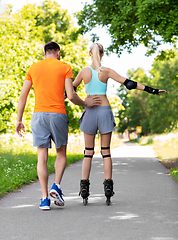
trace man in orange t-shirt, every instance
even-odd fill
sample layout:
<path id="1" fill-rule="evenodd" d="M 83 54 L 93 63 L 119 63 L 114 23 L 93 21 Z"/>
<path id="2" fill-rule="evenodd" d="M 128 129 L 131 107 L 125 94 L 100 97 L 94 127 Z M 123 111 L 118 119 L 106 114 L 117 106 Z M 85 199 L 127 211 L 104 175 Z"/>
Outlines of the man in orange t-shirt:
<path id="1" fill-rule="evenodd" d="M 34 64 L 28 70 L 21 93 L 19 98 L 16 128 L 17 135 L 22 136 L 21 130 L 25 131 L 25 127 L 22 121 L 22 119 L 28 95 L 32 85 L 33 85 L 35 94 L 35 105 L 34 112 L 32 116 L 31 124 L 33 137 L 33 146 L 37 147 L 38 151 L 38 156 L 37 171 L 42 193 L 41 205 L 38 207 L 43 210 L 50 210 L 50 200 L 48 197 L 48 169 L 47 165 L 48 157 L 48 148 L 51 148 L 51 139 L 55 143 L 57 155 L 55 163 L 55 178 L 54 183 L 50 191 L 50 195 L 54 198 L 54 203 L 59 206 L 64 206 L 64 200 L 60 185 L 67 161 L 66 154 L 66 148 L 68 137 L 68 124 L 69 122 L 66 113 L 64 101 L 64 89 L 66 89 L 67 96 L 74 104 L 87 107 L 96 106 L 100 105 L 100 100 L 98 97 L 94 98 L 87 97 L 84 101 L 77 95 L 73 88 L 72 82 L 73 76 L 70 65 L 60 60 L 60 46 L 55 42 L 49 42 L 44 47 L 45 55 L 45 59 Z"/>

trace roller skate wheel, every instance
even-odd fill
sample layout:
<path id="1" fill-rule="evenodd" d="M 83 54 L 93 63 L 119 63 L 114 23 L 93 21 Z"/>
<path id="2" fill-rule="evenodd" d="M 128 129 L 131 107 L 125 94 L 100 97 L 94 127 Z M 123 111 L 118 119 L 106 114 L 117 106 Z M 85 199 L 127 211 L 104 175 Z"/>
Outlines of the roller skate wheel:
<path id="1" fill-rule="evenodd" d="M 106 204 L 109 206 L 111 202 L 110 199 L 110 197 L 107 197 Z"/>
<path id="2" fill-rule="evenodd" d="M 88 202 L 88 198 L 84 198 L 83 200 L 83 204 L 86 206 Z"/>

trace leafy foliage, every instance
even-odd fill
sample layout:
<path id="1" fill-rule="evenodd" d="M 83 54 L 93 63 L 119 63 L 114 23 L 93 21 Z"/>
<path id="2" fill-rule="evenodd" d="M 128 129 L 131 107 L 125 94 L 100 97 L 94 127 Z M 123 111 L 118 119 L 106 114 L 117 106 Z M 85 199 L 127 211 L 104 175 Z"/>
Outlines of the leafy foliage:
<path id="1" fill-rule="evenodd" d="M 178 95 L 176 86 L 178 82 L 177 83 L 178 61 L 178 53 L 175 52 L 176 57 L 171 60 L 160 61 L 156 60 L 154 61 L 152 70 L 150 71 L 151 77 L 147 77 L 142 69 L 138 69 L 135 71 L 128 71 L 129 78 L 133 79 L 145 85 L 151 86 L 155 88 L 167 90 L 168 93 L 164 93 L 157 96 L 152 95 L 145 92 L 136 90 L 128 91 L 122 86 L 119 90 L 119 95 L 122 100 L 122 103 L 125 109 L 120 111 L 118 115 L 120 119 L 120 122 L 118 130 L 120 132 L 124 132 L 125 128 L 129 130 L 129 132 L 135 131 L 136 126 L 142 126 L 143 133 L 141 134 L 146 135 L 150 133 L 161 133 L 172 130 L 176 128 L 178 123 Z"/>
<path id="2" fill-rule="evenodd" d="M 17 104 L 26 73 L 31 64 L 42 59 L 43 57 L 43 47 L 46 42 L 50 41 L 54 41 L 58 42 L 61 48 L 61 55 L 62 61 L 68 62 L 72 66 L 74 78 L 82 68 L 86 66 L 87 57 L 86 52 L 87 41 L 77 33 L 77 30 L 74 26 L 70 16 L 67 11 L 62 9 L 59 4 L 54 1 L 45 0 L 42 5 L 38 6 L 35 4 L 29 4 L 25 6 L 19 11 L 13 14 L 12 14 L 10 6 L 5 12 L 0 15 L 0 25 L 3 26 L 0 30 L 0 63 L 1 73 L 0 80 L 1 84 L 0 97 L 0 131 L 6 132 L 7 131 L 13 131 L 16 118 L 16 114 Z M 70 128 L 73 132 L 78 127 L 76 123 L 79 117 L 76 113 L 81 112 L 81 108 L 74 105 L 70 106 L 66 102 L 66 106 L 70 123 Z M 30 121 L 33 110 L 34 102 L 34 94 L 33 89 L 30 92 L 23 120 L 27 128 L 27 131 L 30 131 Z"/>
<path id="3" fill-rule="evenodd" d="M 148 54 L 154 53 L 159 45 L 163 43 L 175 43 L 177 39 L 178 33 L 178 5 L 176 0 L 93 0 L 93 4 L 85 4 L 83 10 L 77 14 L 78 22 L 80 26 L 80 31 L 83 33 L 90 31 L 98 25 L 102 27 L 106 27 L 111 37 L 112 42 L 108 48 L 108 52 L 114 52 L 120 55 L 123 50 L 126 49 L 130 52 L 132 48 L 137 46 L 142 42 L 148 49 Z M 93 33 L 96 40 L 97 34 Z"/>

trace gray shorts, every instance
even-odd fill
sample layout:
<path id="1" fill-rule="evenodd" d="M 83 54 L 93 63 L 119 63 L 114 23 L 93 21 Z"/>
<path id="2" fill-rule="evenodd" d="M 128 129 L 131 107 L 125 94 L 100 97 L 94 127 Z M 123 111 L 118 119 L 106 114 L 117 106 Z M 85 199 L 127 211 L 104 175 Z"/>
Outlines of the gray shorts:
<path id="1" fill-rule="evenodd" d="M 32 114 L 31 125 L 33 137 L 33 146 L 37 147 L 50 148 L 51 148 L 51 140 L 53 140 L 55 144 L 56 148 L 58 148 L 62 146 L 63 145 L 67 145 L 68 137 L 68 125 L 69 123 L 68 118 L 66 114 L 54 113 L 36 112 Z"/>
<path id="2" fill-rule="evenodd" d="M 115 123 L 114 117 L 110 106 L 100 106 L 102 107 L 97 107 L 85 108 L 85 110 L 82 115 L 79 121 L 80 127 L 81 130 L 86 133 L 89 134 L 95 135 L 97 132 L 98 129 L 100 134 L 105 134 L 113 131 L 116 124 Z"/>

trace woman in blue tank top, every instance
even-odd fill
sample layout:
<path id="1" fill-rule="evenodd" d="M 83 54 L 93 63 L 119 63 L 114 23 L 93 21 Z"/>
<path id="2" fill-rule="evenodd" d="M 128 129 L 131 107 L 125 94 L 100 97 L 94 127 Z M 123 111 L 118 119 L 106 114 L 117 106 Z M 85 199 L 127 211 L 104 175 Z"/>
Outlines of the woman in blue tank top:
<path id="1" fill-rule="evenodd" d="M 104 50 L 102 45 L 98 43 L 93 43 L 90 48 L 89 54 L 91 57 L 91 65 L 88 67 L 80 71 L 72 85 L 76 88 L 82 81 L 84 82 L 87 94 L 92 98 L 99 96 L 101 100 L 100 106 L 88 108 L 86 108 L 81 117 L 79 122 L 80 124 L 80 128 L 84 133 L 85 149 L 84 153 L 84 157 L 82 167 L 82 179 L 80 183 L 80 195 L 82 196 L 84 204 L 88 202 L 90 180 L 89 182 L 92 159 L 94 154 L 95 136 L 98 130 L 100 134 L 101 140 L 101 152 L 103 159 L 104 172 L 105 178 L 104 183 L 104 190 L 107 204 L 110 204 L 110 199 L 114 194 L 113 188 L 112 171 L 112 161 L 110 153 L 110 147 L 112 131 L 114 130 L 115 124 L 114 118 L 111 109 L 110 104 L 106 95 L 107 87 L 107 82 L 110 77 L 117 82 L 125 85 L 129 90 L 136 89 L 146 91 L 150 93 L 159 95 L 160 92 L 167 92 L 164 90 L 160 90 L 145 86 L 139 83 L 125 78 L 121 76 L 112 69 L 101 66 L 101 60 L 104 54 Z"/>

